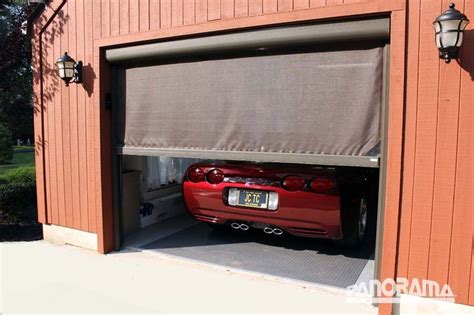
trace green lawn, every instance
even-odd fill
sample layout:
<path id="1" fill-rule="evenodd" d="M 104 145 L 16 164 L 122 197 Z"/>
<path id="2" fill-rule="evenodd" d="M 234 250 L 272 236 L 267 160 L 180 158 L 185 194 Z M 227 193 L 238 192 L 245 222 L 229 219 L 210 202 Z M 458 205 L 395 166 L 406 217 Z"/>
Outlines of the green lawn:
<path id="1" fill-rule="evenodd" d="M 5 164 L 1 164 L 0 167 L 0 175 L 3 175 L 6 171 L 17 168 L 23 166 L 34 166 L 34 149 L 28 152 L 15 152 L 12 160 Z"/>
<path id="2" fill-rule="evenodd" d="M 34 146 L 32 145 L 26 145 L 16 146 L 15 144 L 14 149 L 15 150 L 33 150 L 34 148 Z"/>

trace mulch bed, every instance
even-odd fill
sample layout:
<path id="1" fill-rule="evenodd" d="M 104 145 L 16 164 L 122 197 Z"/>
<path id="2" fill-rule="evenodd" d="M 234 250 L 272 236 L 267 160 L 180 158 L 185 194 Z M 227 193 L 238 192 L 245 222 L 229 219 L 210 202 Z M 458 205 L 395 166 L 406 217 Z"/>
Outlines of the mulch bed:
<path id="1" fill-rule="evenodd" d="M 8 241 L 12 242 L 13 241 L 30 241 L 39 240 L 43 237 L 41 224 L 36 223 L 36 224 L 25 225 L 15 224 L 0 224 L 0 242 Z"/>
<path id="2" fill-rule="evenodd" d="M 26 218 L 24 217 L 20 218 L 12 216 L 8 216 L 4 214 L 0 214 L 0 242 L 7 241 L 32 241 L 42 239 L 43 236 L 42 231 L 42 225 L 38 223 L 36 217 L 32 217 Z"/>

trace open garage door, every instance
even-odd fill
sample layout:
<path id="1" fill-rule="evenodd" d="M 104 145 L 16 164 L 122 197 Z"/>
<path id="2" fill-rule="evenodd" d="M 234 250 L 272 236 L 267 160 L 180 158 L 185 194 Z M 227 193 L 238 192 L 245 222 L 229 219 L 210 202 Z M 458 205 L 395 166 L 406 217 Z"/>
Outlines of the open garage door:
<path id="1" fill-rule="evenodd" d="M 383 216 L 376 189 L 383 189 L 384 123 L 389 25 L 388 18 L 366 20 L 273 28 L 184 39 L 110 49 L 105 52 L 107 60 L 113 64 L 113 91 L 112 108 L 114 143 L 117 149 L 113 159 L 115 194 L 116 246 L 191 259 L 231 267 L 343 288 L 358 282 L 373 279 L 375 241 L 380 242 L 374 230 L 381 227 L 375 223 Z M 288 175 L 300 167 L 308 170 L 312 168 L 334 172 L 344 196 L 334 209 L 323 204 L 312 203 L 319 209 L 304 218 L 293 218 L 286 231 L 279 220 L 277 229 L 285 233 L 273 233 L 278 239 L 268 237 L 265 227 L 276 225 L 276 221 L 268 222 L 269 213 L 255 213 L 263 210 L 247 208 L 240 213 L 238 205 L 231 209 L 224 191 L 216 193 L 220 214 L 191 213 L 183 190 L 191 172 L 186 168 L 202 159 L 212 160 L 213 165 L 234 164 L 241 171 L 246 164 L 257 164 L 261 167 L 288 167 Z M 347 183 L 366 183 L 362 189 L 364 197 L 356 209 L 366 209 L 367 236 L 359 249 L 336 249 L 333 243 L 311 239 L 303 240 L 301 234 L 292 234 L 297 220 L 319 224 L 330 209 L 339 223 L 339 205 L 358 199 L 346 197 Z M 244 175 L 237 179 L 231 176 L 226 179 L 234 187 L 238 181 L 252 179 L 253 175 Z M 246 214 L 245 218 L 224 218 L 222 212 Z M 270 190 L 255 185 L 268 183 L 260 179 L 250 184 L 254 189 Z M 244 234 L 231 234 L 237 222 Z M 324 230 L 311 227 L 314 236 Z M 305 233 L 311 229 L 305 225 L 300 232 Z M 282 206 L 285 194 L 280 190 Z M 278 178 L 273 190 L 281 184 Z M 219 221 L 223 231 L 215 224 Z"/>
<path id="2" fill-rule="evenodd" d="M 381 113 L 383 105 L 384 37 L 388 35 L 388 23 L 386 19 L 340 23 L 339 27 L 324 25 L 292 27 L 235 34 L 213 36 L 214 51 L 208 38 L 176 41 L 174 46 L 169 42 L 113 50 L 107 51 L 109 61 L 123 64 L 120 72 L 123 95 L 117 119 L 119 129 L 117 142 L 119 153 L 134 155 L 183 157 L 297 163 L 378 167 L 381 142 Z M 338 30 L 328 43 L 328 34 L 333 28 Z"/>

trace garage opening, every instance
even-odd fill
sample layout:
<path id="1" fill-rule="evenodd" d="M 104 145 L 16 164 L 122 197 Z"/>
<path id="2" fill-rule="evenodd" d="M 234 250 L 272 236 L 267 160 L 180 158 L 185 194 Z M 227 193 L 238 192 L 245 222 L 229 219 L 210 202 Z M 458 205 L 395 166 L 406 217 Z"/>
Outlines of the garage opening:
<path id="1" fill-rule="evenodd" d="M 363 242 L 355 248 L 346 247 L 328 238 L 324 231 L 310 226 L 314 222 L 321 222 L 316 209 L 309 210 L 315 212 L 313 218 L 295 217 L 300 222 L 287 222 L 282 225 L 262 223 L 268 221 L 258 216 L 258 212 L 270 210 L 256 210 L 248 208 L 242 208 L 253 216 L 226 221 L 224 225 L 214 223 L 216 217 L 225 216 L 226 212 L 188 212 L 186 202 L 183 197 L 183 181 L 188 174 L 186 170 L 193 165 L 207 163 L 218 165 L 225 165 L 224 161 L 199 161 L 195 159 L 162 157 L 122 156 L 123 214 L 122 222 L 125 247 L 145 251 L 176 256 L 222 266 L 343 288 L 363 280 L 370 280 L 374 258 L 378 170 L 371 168 L 337 168 L 341 176 L 359 176 L 367 179 L 367 231 Z M 284 164 L 279 165 L 271 166 L 283 169 L 288 166 Z M 268 230 L 269 226 L 277 230 L 271 234 Z M 307 228 L 300 227 L 301 223 L 307 224 Z M 293 211 L 305 211 L 296 207 Z M 243 167 L 249 164 L 238 162 Z M 252 190 L 260 186 L 252 185 Z M 235 161 L 228 161 L 233 166 Z"/>
<path id="2" fill-rule="evenodd" d="M 260 30 L 113 49 L 106 52 L 108 60 L 114 64 L 114 141 L 118 153 L 114 156 L 117 238 L 120 246 L 203 261 L 207 263 L 343 288 L 356 283 L 373 279 L 380 218 L 383 214 L 378 195 L 383 186 L 385 89 L 388 19 L 367 20 Z M 332 29 L 333 35 L 329 40 L 326 33 Z"/>

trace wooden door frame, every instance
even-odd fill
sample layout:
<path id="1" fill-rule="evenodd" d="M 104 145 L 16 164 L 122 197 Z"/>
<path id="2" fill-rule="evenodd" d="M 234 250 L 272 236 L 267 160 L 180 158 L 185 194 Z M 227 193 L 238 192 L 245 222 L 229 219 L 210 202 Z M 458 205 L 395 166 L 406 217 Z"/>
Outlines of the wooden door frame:
<path id="1" fill-rule="evenodd" d="M 382 226 L 380 272 L 381 279 L 390 278 L 396 278 L 396 262 L 398 243 L 398 234 L 402 172 L 405 72 L 405 8 L 389 11 L 391 29 L 390 40 L 388 110 L 387 132 L 386 179 L 384 195 L 385 213 Z M 190 26 L 174 29 L 119 36 L 95 41 L 95 64 L 100 64 L 97 86 L 95 91 L 100 90 L 100 98 L 96 98 L 96 108 L 100 110 L 101 121 L 97 122 L 101 131 L 101 165 L 109 166 L 111 157 L 110 128 L 108 113 L 104 108 L 105 94 L 108 93 L 111 79 L 110 72 L 110 66 L 105 59 L 105 49 L 119 45 L 134 44 L 155 39 L 176 38 L 192 34 L 203 34 L 226 30 L 234 30 L 257 26 L 265 26 L 282 23 L 308 21 L 317 21 L 322 18 L 329 19 L 329 13 L 323 16 L 319 10 L 311 13 L 319 13 L 316 17 L 305 12 L 294 12 L 287 14 L 281 14 L 263 18 L 259 17 L 232 21 L 225 21 L 196 26 Z M 113 221 L 111 207 L 112 193 L 111 189 L 112 185 L 109 181 L 112 170 L 106 170 L 100 166 L 104 180 L 99 183 L 102 187 L 102 216 L 98 215 L 97 219 L 103 228 L 98 230 L 99 238 L 99 250 L 104 253 L 113 250 Z M 393 307 L 389 304 L 383 304 L 379 306 L 380 314 L 390 314 Z M 352 16 L 355 12 L 349 13 L 341 8 L 340 12 L 333 10 L 333 17 Z"/>

